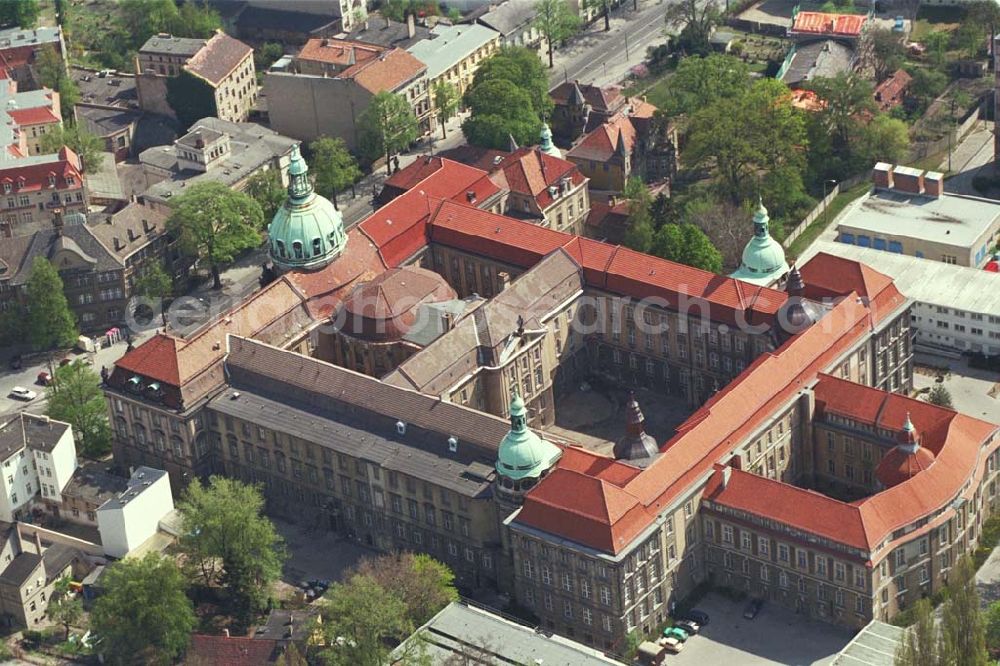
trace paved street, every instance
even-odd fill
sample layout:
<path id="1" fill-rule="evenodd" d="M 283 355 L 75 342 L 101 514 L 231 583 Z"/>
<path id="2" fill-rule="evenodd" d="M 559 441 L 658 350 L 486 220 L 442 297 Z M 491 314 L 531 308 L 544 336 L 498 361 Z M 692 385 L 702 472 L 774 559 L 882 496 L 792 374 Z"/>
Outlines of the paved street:
<path id="1" fill-rule="evenodd" d="M 644 60 L 647 47 L 666 41 L 664 15 L 666 4 L 661 0 L 640 0 L 638 12 L 634 11 L 630 0 L 625 0 L 622 5 L 612 10 L 611 31 L 605 33 L 603 18 L 599 18 L 568 44 L 554 53 L 554 68 L 550 72 L 550 85 L 554 87 L 563 81 L 572 80 L 599 85 L 618 83 L 626 76 L 628 69 Z"/>
<path id="2" fill-rule="evenodd" d="M 989 121 L 980 121 L 953 150 L 951 158 L 952 171 L 955 175 L 945 181 L 945 190 L 951 193 L 983 196 L 972 187 L 972 181 L 985 166 L 984 175 L 992 175 L 992 163 L 994 156 L 993 133 L 993 123 Z M 942 172 L 948 172 L 948 159 L 946 155 L 939 168 Z"/>

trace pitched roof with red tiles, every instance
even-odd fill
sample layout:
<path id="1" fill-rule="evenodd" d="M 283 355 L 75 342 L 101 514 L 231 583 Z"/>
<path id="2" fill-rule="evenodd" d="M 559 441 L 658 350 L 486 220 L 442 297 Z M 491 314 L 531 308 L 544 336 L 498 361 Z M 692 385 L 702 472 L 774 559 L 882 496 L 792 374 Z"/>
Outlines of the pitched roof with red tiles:
<path id="1" fill-rule="evenodd" d="M 888 111 L 902 102 L 906 92 L 913 78 L 904 69 L 899 69 L 891 76 L 877 86 L 874 92 L 874 97 L 880 111 Z"/>
<path id="2" fill-rule="evenodd" d="M 252 48 L 246 44 L 218 30 L 195 55 L 191 57 L 185 65 L 185 69 L 205 80 L 216 87 L 253 52 Z"/>
<path id="3" fill-rule="evenodd" d="M 233 666 L 237 665 L 256 666 L 274 663 L 280 655 L 280 642 L 274 639 L 193 634 L 183 662 L 199 666 Z"/>
<path id="4" fill-rule="evenodd" d="M 630 155 L 634 150 L 636 138 L 636 130 L 631 120 L 623 114 L 618 114 L 590 132 L 575 146 L 567 154 L 568 158 L 605 162 L 616 155 L 620 134 L 623 138 L 626 149 Z"/>
<path id="5" fill-rule="evenodd" d="M 567 105 L 573 92 L 574 85 L 578 86 L 581 93 L 586 103 L 590 105 L 593 110 L 603 113 L 614 113 L 625 103 L 620 86 L 613 86 L 600 87 L 590 84 L 579 84 L 579 82 L 565 82 L 550 91 L 550 96 L 556 105 Z"/>
<path id="6" fill-rule="evenodd" d="M 569 178 L 574 186 L 582 184 L 586 180 L 572 162 L 543 153 L 536 148 L 525 147 L 511 153 L 498 164 L 495 170 L 502 171 L 510 191 L 533 197 L 543 211 L 555 200 L 548 188 L 558 187 L 562 178 Z"/>
<path id="7" fill-rule="evenodd" d="M 7 110 L 6 113 L 18 126 L 58 123 L 62 120 L 52 111 L 51 107 L 45 107 L 41 107 Z"/>
<path id="8" fill-rule="evenodd" d="M 891 487 L 908 480 L 934 463 L 936 456 L 925 447 L 919 447 L 912 451 L 907 451 L 897 446 L 890 450 L 881 460 L 875 470 L 875 476 L 884 487 Z"/>
<path id="9" fill-rule="evenodd" d="M 398 48 L 394 48 L 384 53 L 378 58 L 354 65 L 339 74 L 340 78 L 351 78 L 359 85 L 373 94 L 385 91 L 395 91 L 414 79 L 422 72 L 426 70 L 426 65 L 405 50 Z"/>
<path id="10" fill-rule="evenodd" d="M 806 286 L 805 297 L 815 300 L 834 299 L 855 291 L 872 312 L 873 322 L 878 323 L 891 313 L 896 311 L 907 299 L 900 293 L 891 278 L 875 270 L 866 264 L 820 252 L 799 269 Z"/>
<path id="11" fill-rule="evenodd" d="M 862 30 L 867 19 L 867 15 L 851 14 L 840 14 L 806 11 L 800 11 L 796 17 L 792 28 L 793 32 L 821 35 L 830 35 L 852 37 L 858 37 Z"/>
<path id="12" fill-rule="evenodd" d="M 54 189 L 79 188 L 83 183 L 80 171 L 80 159 L 73 150 L 64 146 L 57 154 L 33 156 L 0 163 L 0 183 L 10 184 L 13 193 Z M 53 186 L 51 179 L 55 179 Z"/>
<path id="13" fill-rule="evenodd" d="M 386 51 L 386 47 L 349 40 L 321 38 L 308 39 L 295 59 L 321 62 L 346 67 L 376 59 L 382 53 Z"/>

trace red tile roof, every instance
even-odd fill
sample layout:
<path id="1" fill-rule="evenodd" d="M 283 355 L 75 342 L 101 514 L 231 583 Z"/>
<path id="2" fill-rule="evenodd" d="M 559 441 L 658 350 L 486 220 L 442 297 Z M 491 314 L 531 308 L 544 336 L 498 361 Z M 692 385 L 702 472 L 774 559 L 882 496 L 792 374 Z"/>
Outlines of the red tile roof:
<path id="1" fill-rule="evenodd" d="M 342 255 L 325 267 L 317 271 L 290 272 L 286 276 L 304 296 L 307 300 L 306 305 L 313 318 L 317 320 L 327 317 L 338 307 L 354 286 L 378 276 L 389 267 L 382 259 L 375 244 L 358 229 L 354 229 L 348 233 L 348 241 Z"/>
<path id="2" fill-rule="evenodd" d="M 279 654 L 279 641 L 270 639 L 195 634 L 191 638 L 191 642 L 184 659 L 184 663 L 200 666 L 255 666 L 274 663 Z"/>
<path id="3" fill-rule="evenodd" d="M 852 14 L 840 14 L 805 11 L 800 11 L 795 19 L 792 31 L 795 32 L 822 35 L 837 35 L 851 37 L 859 36 L 867 19 L 866 15 Z"/>
<path id="4" fill-rule="evenodd" d="M 934 463 L 935 459 L 934 454 L 925 447 L 920 447 L 913 451 L 906 451 L 897 446 L 890 450 L 883 458 L 875 470 L 876 477 L 884 487 L 891 487 L 908 480 Z"/>
<path id="5" fill-rule="evenodd" d="M 13 119 L 18 126 L 61 122 L 61 119 L 55 115 L 50 107 L 37 107 L 33 108 L 15 109 L 5 111 L 7 115 Z"/>
<path id="6" fill-rule="evenodd" d="M 314 38 L 308 40 L 297 55 L 297 59 L 314 61 L 332 64 L 346 67 L 376 59 L 379 55 L 387 50 L 385 47 L 366 43 L 340 39 Z"/>
<path id="7" fill-rule="evenodd" d="M 806 286 L 805 297 L 816 300 L 831 299 L 855 292 L 871 310 L 874 323 L 878 323 L 891 313 L 896 311 L 907 300 L 895 286 L 891 278 L 862 263 L 820 252 L 799 269 Z"/>
<path id="8" fill-rule="evenodd" d="M 14 160 L 0 163 L 0 183 L 11 183 L 13 193 L 54 189 L 81 188 L 83 184 L 78 155 L 68 147 L 63 147 L 57 154 L 31 158 L 29 163 L 24 163 L 29 160 Z M 54 186 L 50 184 L 50 177 L 56 178 Z M 67 178 L 73 178 L 73 185 L 67 184 Z"/>
<path id="9" fill-rule="evenodd" d="M 253 52 L 252 48 L 246 44 L 218 30 L 205 44 L 185 65 L 185 69 L 205 80 L 216 87 Z"/>
<path id="10" fill-rule="evenodd" d="M 353 78 L 357 84 L 374 94 L 384 91 L 395 91 L 417 77 L 421 72 L 426 70 L 426 66 L 414 56 L 399 47 L 386 52 L 382 57 L 356 65 L 345 70 L 338 75 L 343 78 Z"/>
<path id="11" fill-rule="evenodd" d="M 180 385 L 180 372 L 178 364 L 178 342 L 183 346 L 183 341 L 172 336 L 157 332 L 152 338 L 130 351 L 125 353 L 116 363 L 116 368 L 120 368 L 135 374 L 176 386 Z"/>
<path id="12" fill-rule="evenodd" d="M 622 114 L 618 114 L 589 133 L 575 146 L 567 153 L 567 157 L 582 160 L 590 160 L 604 162 L 615 156 L 619 139 L 619 135 L 623 135 L 625 147 L 629 154 L 633 152 L 636 139 L 636 130 L 630 118 Z"/>
<path id="13" fill-rule="evenodd" d="M 572 162 L 543 153 L 536 148 L 525 147 L 510 154 L 496 167 L 495 171 L 502 171 L 510 191 L 533 197 L 541 210 L 545 210 L 554 200 L 548 189 L 551 186 L 558 186 L 561 180 L 568 177 L 574 186 L 582 184 L 585 178 Z"/>
<path id="14" fill-rule="evenodd" d="M 906 92 L 913 78 L 904 70 L 899 69 L 890 77 L 878 85 L 874 92 L 874 97 L 880 111 L 888 111 L 902 102 Z"/>

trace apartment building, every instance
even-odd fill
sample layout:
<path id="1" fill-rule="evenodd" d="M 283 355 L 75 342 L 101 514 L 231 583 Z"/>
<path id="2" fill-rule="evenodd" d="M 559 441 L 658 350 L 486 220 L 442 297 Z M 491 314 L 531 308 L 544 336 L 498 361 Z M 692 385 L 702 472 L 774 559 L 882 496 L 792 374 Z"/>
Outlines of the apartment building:
<path id="1" fill-rule="evenodd" d="M 58 502 L 62 491 L 72 476 L 77 466 L 76 451 L 72 430 L 69 424 L 52 420 L 47 417 L 21 412 L 12 417 L 8 417 L 0 428 L 0 515 L 0 520 L 10 522 L 28 517 L 31 507 L 37 500 Z"/>
<path id="2" fill-rule="evenodd" d="M 426 74 L 430 87 L 441 81 L 449 83 L 457 89 L 460 95 L 471 85 L 474 75 L 480 63 L 500 48 L 501 36 L 499 32 L 480 24 L 469 24 L 447 25 L 439 23 L 430 30 L 431 36 L 407 48 L 408 52 L 427 66 Z"/>
<path id="3" fill-rule="evenodd" d="M 35 71 L 35 63 L 44 49 L 52 49 L 61 56 L 66 53 L 64 37 L 61 27 L 40 27 L 31 29 L 12 27 L 0 30 L 0 65 L 10 79 L 14 80 L 24 90 L 36 89 L 41 87 Z"/>
<path id="4" fill-rule="evenodd" d="M 86 213 L 87 197 L 79 158 L 69 147 L 64 147 L 56 154 L 29 156 L 0 163 L 0 186 L 2 190 L 0 213 L 0 236 L 22 235 L 50 225 L 57 214 L 76 212 Z"/>

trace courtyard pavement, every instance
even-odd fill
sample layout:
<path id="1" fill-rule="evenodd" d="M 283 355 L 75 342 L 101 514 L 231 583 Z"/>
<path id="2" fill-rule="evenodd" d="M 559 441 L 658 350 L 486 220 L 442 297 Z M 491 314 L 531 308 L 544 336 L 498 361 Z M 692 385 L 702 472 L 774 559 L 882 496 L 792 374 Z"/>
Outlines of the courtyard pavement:
<path id="1" fill-rule="evenodd" d="M 951 395 L 954 406 L 957 411 L 994 423 L 1000 424 L 1000 397 L 999 390 L 1000 374 L 993 372 L 971 368 L 964 359 L 949 359 L 942 357 L 919 353 L 914 356 L 915 365 L 934 368 L 947 365 L 952 370 L 942 383 Z M 929 388 L 937 383 L 935 374 L 927 374 L 918 370 L 914 374 L 914 389 Z"/>
<path id="2" fill-rule="evenodd" d="M 817 666 L 829 664 L 840 650 L 844 648 L 854 635 L 854 631 L 822 622 L 810 620 L 783 607 L 766 602 L 755 620 L 745 620 L 742 615 L 747 602 L 735 602 L 718 594 L 708 594 L 696 607 L 708 613 L 711 621 L 698 635 L 689 638 L 680 654 L 668 656 L 665 663 L 686 666 L 728 665 L 735 666 L 768 666 L 777 664 L 793 666 Z"/>
<path id="3" fill-rule="evenodd" d="M 1000 548 L 994 548 L 989 557 L 976 573 L 975 579 L 981 602 L 982 607 L 985 608 L 994 602 L 1000 601 Z"/>
<path id="4" fill-rule="evenodd" d="M 337 533 L 324 528 L 295 523 L 269 515 L 279 534 L 284 538 L 289 556 L 283 569 L 282 580 L 290 585 L 295 586 L 301 582 L 316 579 L 326 579 L 337 582 L 343 579 L 346 571 L 354 566 L 364 557 L 373 556 L 376 552 L 343 538 Z"/>

